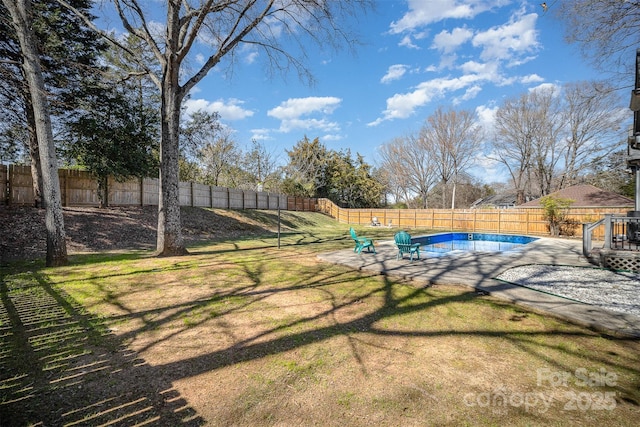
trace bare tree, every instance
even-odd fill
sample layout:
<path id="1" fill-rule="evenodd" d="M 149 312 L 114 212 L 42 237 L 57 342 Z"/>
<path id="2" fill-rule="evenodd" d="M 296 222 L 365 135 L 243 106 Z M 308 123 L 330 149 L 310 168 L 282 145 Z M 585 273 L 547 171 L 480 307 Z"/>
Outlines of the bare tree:
<path id="1" fill-rule="evenodd" d="M 614 92 L 600 82 L 579 82 L 565 85 L 560 92 L 555 88 L 539 88 L 522 95 L 516 99 L 507 99 L 497 111 L 495 125 L 494 157 L 507 167 L 518 195 L 518 203 L 525 202 L 525 193 L 534 191 L 538 195 L 547 195 L 554 191 L 579 182 L 580 171 L 595 158 L 612 151 L 619 140 L 618 132 L 621 111 Z"/>
<path id="2" fill-rule="evenodd" d="M 369 0 L 336 1 L 306 0 L 202 0 L 194 2 L 185 0 L 171 0 L 155 3 L 146 10 L 141 0 L 112 0 L 125 29 L 144 43 L 160 65 L 161 72 L 157 74 L 140 58 L 140 65 L 148 71 L 161 93 L 160 196 L 157 235 L 157 250 L 160 255 L 179 255 L 187 253 L 181 230 L 179 198 L 179 130 L 181 106 L 186 94 L 226 57 L 232 65 L 239 47 L 245 46 L 263 52 L 272 70 L 285 71 L 290 68 L 296 69 L 301 76 L 311 76 L 306 60 L 305 40 L 310 40 L 321 47 L 328 46 L 336 48 L 345 43 L 352 44 L 355 40 L 345 26 L 341 26 L 341 18 L 354 14 L 368 4 Z M 211 53 L 193 74 L 187 75 L 186 61 L 192 48 L 198 43 L 207 43 Z M 152 23 L 162 7 L 167 19 L 163 33 L 155 32 Z M 100 32 L 112 42 L 119 44 L 109 33 Z M 86 23 L 99 31 L 88 19 Z M 57 0 L 69 7 L 65 0 Z"/>
<path id="3" fill-rule="evenodd" d="M 9 12 L 18 37 L 23 57 L 22 67 L 31 97 L 31 103 L 35 121 L 35 132 L 38 143 L 40 161 L 42 166 L 42 174 L 43 192 L 46 210 L 45 219 L 47 234 L 47 248 L 46 263 L 49 267 L 67 264 L 66 236 L 64 227 L 57 162 L 48 103 L 39 55 L 33 29 L 31 4 L 29 0 L 1 0 Z"/>
<path id="4" fill-rule="evenodd" d="M 436 181 L 437 171 L 429 149 L 425 144 L 421 143 L 420 138 L 413 135 L 395 139 L 381 147 L 380 154 L 382 158 L 383 168 L 389 172 L 392 186 L 403 190 L 405 201 L 410 202 L 410 195 L 417 195 L 421 201 L 423 209 L 428 207 L 428 193 Z"/>
<path id="5" fill-rule="evenodd" d="M 221 129 L 215 136 L 212 142 L 206 143 L 204 147 L 200 152 L 200 160 L 203 166 L 205 179 L 206 183 L 217 186 L 222 185 L 225 174 L 229 174 L 231 168 L 237 164 L 241 156 L 240 151 L 236 143 L 232 138 L 230 129 Z"/>
<path id="6" fill-rule="evenodd" d="M 269 186 L 269 182 L 277 170 L 277 157 L 273 152 L 269 152 L 263 144 L 254 139 L 252 142 L 252 147 L 250 151 L 245 154 L 243 163 L 244 169 L 252 179 L 249 183 L 251 189 L 257 191 L 262 191 Z"/>
<path id="7" fill-rule="evenodd" d="M 553 88 L 539 88 L 528 93 L 528 105 L 534 119 L 534 124 L 536 131 L 532 133 L 533 145 L 531 171 L 536 182 L 539 193 L 543 196 L 549 194 L 553 191 L 553 183 L 558 171 L 559 163 L 562 159 L 562 152 L 564 151 L 563 142 L 559 135 L 563 127 L 558 92 Z"/>
<path id="8" fill-rule="evenodd" d="M 424 148 L 431 150 L 432 154 L 437 166 L 441 181 L 445 190 L 449 181 L 453 180 L 453 186 L 451 200 L 451 209 L 455 209 L 456 189 L 459 176 L 474 159 L 480 147 L 483 136 L 481 129 L 476 123 L 475 113 L 465 110 L 456 111 L 451 109 L 447 111 L 438 108 L 427 120 L 421 131 L 421 142 L 428 145 Z M 446 195 L 444 190 L 442 194 L 444 208 Z"/>
<path id="9" fill-rule="evenodd" d="M 606 155 L 614 150 L 619 142 L 619 127 L 621 112 L 615 92 L 607 84 L 591 81 L 566 84 L 563 88 L 563 122 L 566 127 L 564 131 L 566 145 L 564 157 L 564 172 L 561 177 L 558 187 L 562 188 L 576 184 L 581 173 L 594 157 Z M 628 113 L 625 108 L 624 114 Z"/>
<path id="10" fill-rule="evenodd" d="M 505 165 L 511 177 L 517 196 L 517 204 L 525 203 L 525 189 L 528 183 L 527 173 L 532 162 L 534 141 L 534 135 L 537 130 L 537 122 L 528 104 L 528 94 L 523 94 L 518 98 L 506 99 L 496 112 L 495 123 L 495 134 L 493 144 L 493 152 L 490 157 Z"/>
<path id="11" fill-rule="evenodd" d="M 621 81 L 633 81 L 628 77 L 636 71 L 632 59 L 640 38 L 640 5 L 638 1 L 610 0 L 570 0 L 572 1 L 553 2 L 553 9 L 555 16 L 566 24 L 565 29 L 566 39 L 572 43 L 578 43 L 585 57 L 591 59 L 594 64 L 603 71 L 620 73 Z"/>

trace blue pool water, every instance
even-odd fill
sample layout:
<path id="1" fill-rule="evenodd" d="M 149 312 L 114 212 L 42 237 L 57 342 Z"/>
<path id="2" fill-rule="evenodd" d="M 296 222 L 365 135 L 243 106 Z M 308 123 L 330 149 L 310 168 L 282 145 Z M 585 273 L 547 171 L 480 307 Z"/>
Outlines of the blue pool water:
<path id="1" fill-rule="evenodd" d="M 488 234 L 479 233 L 443 233 L 434 235 L 420 236 L 412 239 L 413 242 L 421 243 L 421 250 L 429 252 L 435 255 L 448 253 L 456 251 L 471 252 L 496 252 L 515 251 L 521 248 L 525 245 L 538 239 L 532 237 L 516 235 Z"/>

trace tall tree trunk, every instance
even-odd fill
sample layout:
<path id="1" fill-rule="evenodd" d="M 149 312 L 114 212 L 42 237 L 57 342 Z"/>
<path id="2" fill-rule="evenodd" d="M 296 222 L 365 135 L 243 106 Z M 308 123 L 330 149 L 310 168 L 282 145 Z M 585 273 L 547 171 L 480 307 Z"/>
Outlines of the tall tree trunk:
<path id="1" fill-rule="evenodd" d="M 171 1 L 168 5 L 167 22 L 167 40 L 171 45 L 166 48 L 167 53 L 164 58 L 162 82 L 161 127 L 159 204 L 158 211 L 157 244 L 157 253 L 161 256 L 169 256 L 184 255 L 188 253 L 185 246 L 182 233 L 179 197 L 179 137 L 180 111 L 183 95 L 179 82 L 180 63 L 176 53 L 178 51 L 180 3 Z"/>
<path id="2" fill-rule="evenodd" d="M 29 141 L 28 142 L 29 154 L 31 165 L 31 173 L 33 185 L 34 199 L 34 204 L 36 208 L 46 208 L 42 193 L 43 184 L 42 175 L 42 170 L 38 145 L 38 141 L 36 133 L 35 116 L 29 93 L 29 97 L 24 99 Z"/>
<path id="3" fill-rule="evenodd" d="M 162 108 L 162 132 L 160 152 L 160 189 L 157 236 L 157 251 L 159 256 L 169 256 L 184 255 L 188 253 L 185 247 L 182 234 L 179 195 L 179 129 L 180 103 L 174 94 L 175 90 L 166 87 L 163 91 Z"/>
<path id="4" fill-rule="evenodd" d="M 452 193 L 451 208 L 452 210 L 455 209 L 456 194 L 457 182 L 457 178 L 458 177 L 454 178 L 453 183 Z"/>
<path id="5" fill-rule="evenodd" d="M 108 207 L 108 195 L 109 191 L 108 184 L 108 176 L 100 176 L 96 178 L 97 182 L 97 190 L 100 206 L 103 210 L 104 208 Z"/>
<path id="6" fill-rule="evenodd" d="M 36 44 L 31 23 L 31 5 L 29 0 L 2 0 L 5 6 L 9 10 L 20 44 L 24 60 L 22 65 L 29 89 L 35 118 L 35 124 L 39 150 L 39 155 L 42 167 L 43 191 L 46 209 L 45 218 L 47 234 L 47 249 L 46 262 L 47 266 L 55 266 L 67 264 L 66 237 L 64 227 L 57 162 L 49 112 L 49 108 Z"/>

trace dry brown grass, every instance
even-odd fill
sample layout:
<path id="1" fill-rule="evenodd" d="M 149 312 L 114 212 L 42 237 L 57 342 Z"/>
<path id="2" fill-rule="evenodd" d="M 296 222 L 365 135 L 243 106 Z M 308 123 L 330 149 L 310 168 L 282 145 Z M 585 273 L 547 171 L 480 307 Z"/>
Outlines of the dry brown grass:
<path id="1" fill-rule="evenodd" d="M 49 369 L 25 373 L 27 380 L 2 378 L 0 416 L 15 416 L 16 425 L 44 420 L 45 424 L 84 423 L 88 424 L 223 425 L 338 425 L 342 426 L 401 425 L 573 425 L 613 426 L 636 425 L 640 415 L 639 341 L 604 335 L 511 305 L 462 286 L 424 286 L 322 263 L 315 257 L 316 251 L 349 246 L 347 240 L 337 240 L 340 227 L 322 222 L 311 233 L 301 230 L 286 237 L 283 247 L 277 250 L 274 238 L 227 241 L 194 248 L 190 257 L 155 259 L 142 254 L 75 258 L 75 265 L 54 270 L 23 266 L 6 269 L 2 277 L 4 314 L 0 313 L 5 332 L 21 318 L 22 330 L 4 335 L 4 342 L 31 353 L 31 360 L 53 360 L 64 346 L 69 356 Z M 62 307 L 56 332 L 79 324 L 75 347 L 56 337 L 48 345 L 28 349 L 38 332 L 26 323 L 30 308 L 41 313 Z M 13 350 L 3 350 L 2 366 L 19 374 L 21 365 L 13 357 Z M 609 384 L 582 384 L 582 373 L 595 377 L 609 374 Z M 14 383 L 33 385 L 32 392 L 20 394 Z M 551 383 L 565 374 L 566 385 Z M 52 407 L 54 416 L 37 412 Z"/>

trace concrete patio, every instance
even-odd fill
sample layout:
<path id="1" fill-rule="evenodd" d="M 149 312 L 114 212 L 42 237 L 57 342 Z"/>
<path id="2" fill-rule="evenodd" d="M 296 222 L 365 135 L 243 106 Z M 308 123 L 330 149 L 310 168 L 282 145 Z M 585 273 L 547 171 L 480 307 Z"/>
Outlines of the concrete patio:
<path id="1" fill-rule="evenodd" d="M 343 265 L 356 269 L 413 280 L 419 283 L 460 285 L 469 286 L 494 296 L 534 310 L 552 315 L 596 330 L 640 338 L 640 318 L 632 315 L 613 312 L 597 307 L 493 279 L 510 268 L 530 264 L 561 265 L 595 267 L 582 256 L 582 242 L 562 239 L 540 238 L 516 252 L 494 253 L 471 252 L 447 254 L 443 256 L 430 256 L 428 252 L 421 251 L 421 259 L 410 262 L 407 255 L 403 260 L 396 260 L 397 249 L 393 241 L 375 241 L 376 254 L 364 251 L 361 255 L 349 249 L 319 254 L 319 258 L 324 261 Z"/>

